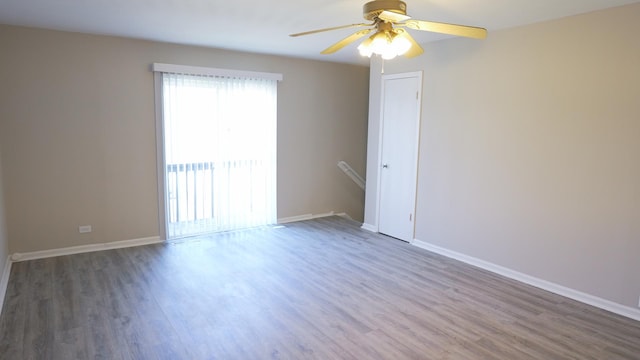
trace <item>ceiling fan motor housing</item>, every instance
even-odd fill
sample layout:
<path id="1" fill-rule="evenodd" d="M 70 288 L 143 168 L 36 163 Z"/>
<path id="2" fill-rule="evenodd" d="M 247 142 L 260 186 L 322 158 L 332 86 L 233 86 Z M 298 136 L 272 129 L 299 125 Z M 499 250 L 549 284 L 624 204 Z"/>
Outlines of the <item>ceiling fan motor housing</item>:
<path id="1" fill-rule="evenodd" d="M 396 0 L 377 0 L 366 3 L 363 7 L 363 15 L 366 20 L 374 21 L 383 11 L 388 11 L 404 15 L 406 15 L 406 3 L 402 1 Z"/>

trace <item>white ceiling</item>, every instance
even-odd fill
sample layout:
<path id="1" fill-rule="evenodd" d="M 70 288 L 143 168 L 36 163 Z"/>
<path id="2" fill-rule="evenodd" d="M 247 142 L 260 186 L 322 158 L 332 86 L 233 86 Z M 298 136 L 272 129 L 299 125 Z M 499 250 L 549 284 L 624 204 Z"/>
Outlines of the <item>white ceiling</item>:
<path id="1" fill-rule="evenodd" d="M 288 34 L 321 28 L 365 22 L 362 16 L 362 5 L 368 0 L 111 0 L 0 0 L 0 23 L 69 31 L 120 36 L 168 42 L 282 55 L 349 63 L 368 64 L 357 53 L 355 43 L 332 55 L 319 55 L 320 51 L 356 30 L 346 29 L 291 39 Z M 418 19 L 486 27 L 491 37 L 491 31 L 563 17 L 636 2 L 640 0 L 404 0 L 412 17 Z M 415 31 L 411 31 L 419 44 L 441 39 L 445 36 Z"/>

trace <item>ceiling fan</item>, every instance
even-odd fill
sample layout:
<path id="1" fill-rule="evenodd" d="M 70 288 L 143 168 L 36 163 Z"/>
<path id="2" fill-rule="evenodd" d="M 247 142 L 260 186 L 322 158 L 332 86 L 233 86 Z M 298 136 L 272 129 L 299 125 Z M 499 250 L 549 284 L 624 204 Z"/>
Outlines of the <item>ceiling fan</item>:
<path id="1" fill-rule="evenodd" d="M 374 34 L 362 42 L 358 47 L 360 54 L 369 57 L 373 54 L 378 54 L 384 59 L 391 59 L 399 55 L 410 57 L 418 56 L 425 51 L 404 28 L 481 39 L 486 38 L 487 30 L 479 27 L 452 24 L 412 19 L 406 12 L 406 3 L 399 0 L 375 0 L 367 3 L 363 6 L 363 17 L 372 23 L 353 24 L 309 31 L 289 35 L 294 37 L 347 28 L 367 27 L 367 29 L 360 30 L 339 41 L 322 51 L 321 54 L 331 54 L 337 51 L 376 30 Z"/>

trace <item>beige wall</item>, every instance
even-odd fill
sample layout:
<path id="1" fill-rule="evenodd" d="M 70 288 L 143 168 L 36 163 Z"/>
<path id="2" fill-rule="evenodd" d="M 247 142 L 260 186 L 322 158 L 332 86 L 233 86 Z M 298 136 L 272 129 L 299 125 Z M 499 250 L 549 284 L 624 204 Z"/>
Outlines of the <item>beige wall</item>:
<path id="1" fill-rule="evenodd" d="M 0 78 L 5 86 L 0 87 L 0 142 L 2 146 L 8 232 L 11 252 L 22 252 L 155 236 L 159 234 L 157 197 L 153 77 L 149 69 L 153 62 L 282 73 L 285 79 L 279 86 L 278 145 L 278 218 L 332 211 L 345 212 L 357 219 L 362 219 L 364 195 L 335 165 L 340 160 L 345 160 L 363 174 L 365 167 L 368 68 L 364 67 L 119 38 L 0 26 Z M 78 234 L 78 225 L 93 225 L 93 233 Z"/>
<path id="2" fill-rule="evenodd" d="M 6 228 L 5 212 L 4 199 L 4 193 L 2 177 L 2 154 L 0 150 L 0 278 L 2 277 L 4 268 L 8 259 L 9 250 L 7 233 Z M 0 304 L 2 303 L 2 299 L 0 299 Z"/>
<path id="3" fill-rule="evenodd" d="M 429 44 L 420 58 L 385 62 L 385 73 L 424 70 L 424 87 L 415 238 L 429 243 L 630 307 L 637 307 L 640 294 L 640 40 L 640 4 L 636 4 L 508 30 L 492 32 L 487 40 L 452 39 Z M 365 222 L 375 222 L 375 204 L 367 203 Z M 380 80 L 371 79 L 372 88 Z"/>

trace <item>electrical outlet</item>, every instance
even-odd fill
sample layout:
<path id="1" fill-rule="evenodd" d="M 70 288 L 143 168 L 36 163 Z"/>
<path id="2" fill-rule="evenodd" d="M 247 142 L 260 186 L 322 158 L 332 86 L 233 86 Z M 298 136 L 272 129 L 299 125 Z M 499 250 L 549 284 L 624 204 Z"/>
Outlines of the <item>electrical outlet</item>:
<path id="1" fill-rule="evenodd" d="M 90 225 L 85 225 L 83 226 L 79 226 L 78 230 L 80 234 L 81 233 L 88 233 L 92 232 L 92 226 Z"/>

